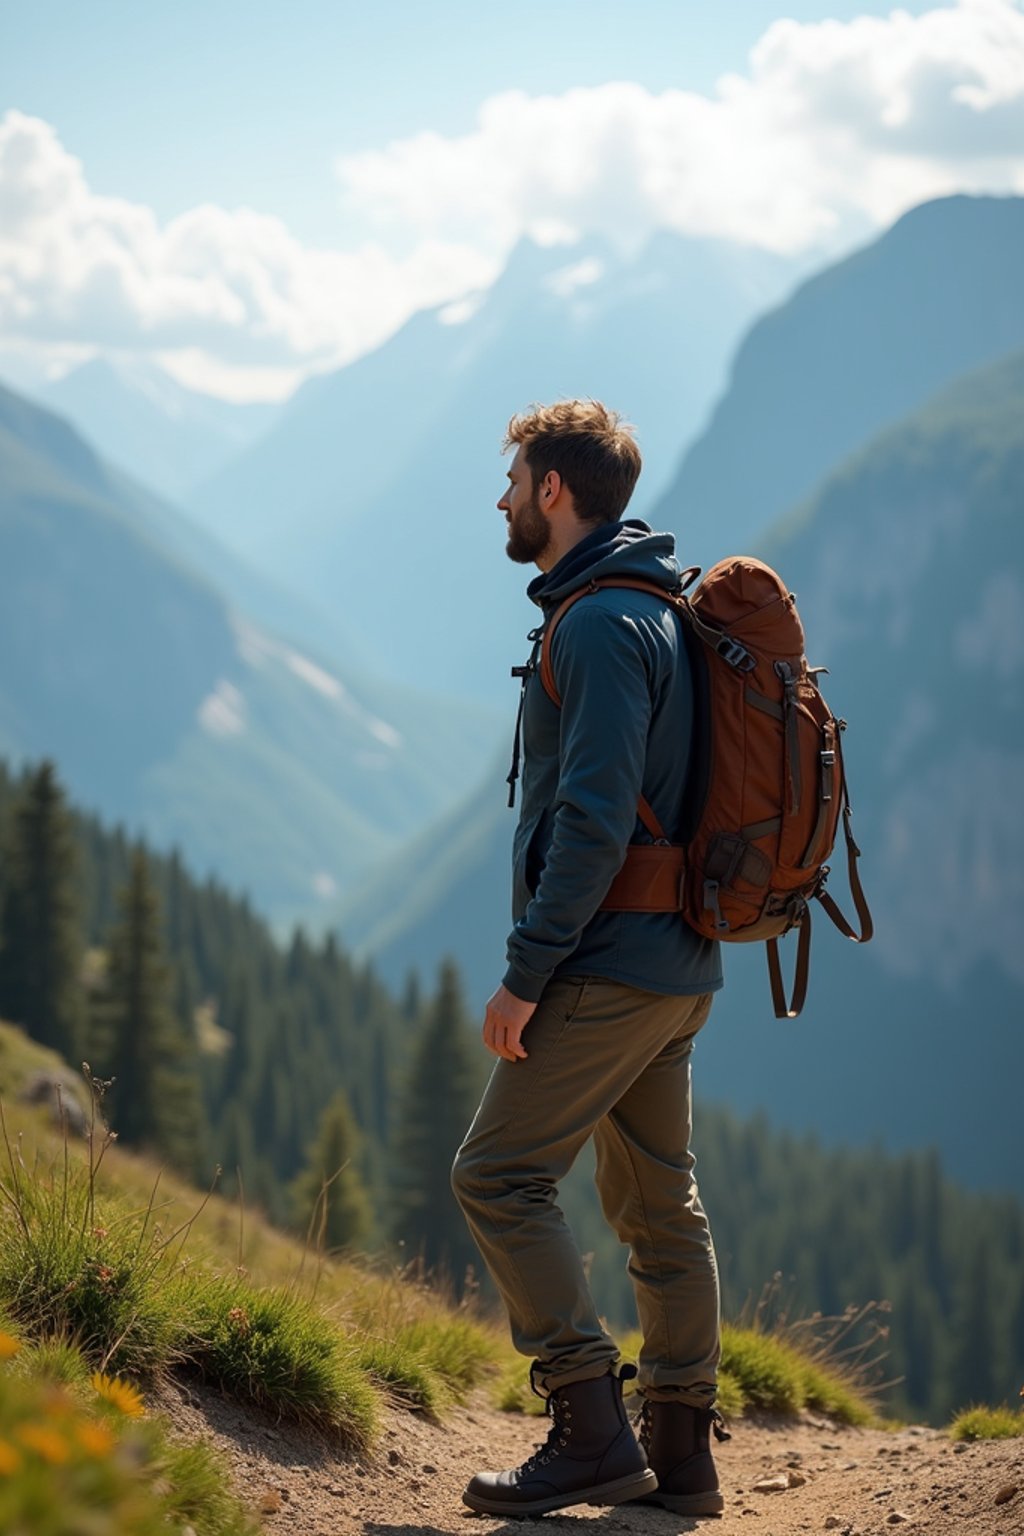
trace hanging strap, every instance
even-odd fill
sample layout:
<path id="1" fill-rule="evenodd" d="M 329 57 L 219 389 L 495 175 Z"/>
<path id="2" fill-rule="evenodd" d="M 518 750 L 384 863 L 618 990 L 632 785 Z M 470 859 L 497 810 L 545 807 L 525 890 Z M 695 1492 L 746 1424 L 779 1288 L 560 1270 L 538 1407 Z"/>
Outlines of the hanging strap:
<path id="1" fill-rule="evenodd" d="M 774 1010 L 776 1018 L 796 1018 L 803 1009 L 808 987 L 811 928 L 811 916 L 809 908 L 805 908 L 799 922 L 796 963 L 792 997 L 787 1004 L 777 938 L 766 939 L 766 951 L 771 991 Z"/>
<path id="2" fill-rule="evenodd" d="M 522 750 L 522 725 L 528 684 L 536 669 L 537 651 L 541 636 L 539 628 L 529 631 L 527 638 L 534 646 L 529 660 L 525 665 L 512 667 L 511 672 L 512 677 L 520 680 L 521 685 L 516 718 L 510 769 L 506 781 L 509 787 L 508 809 L 514 808 L 516 788 L 520 773 Z"/>
<path id="3" fill-rule="evenodd" d="M 858 863 L 861 852 L 852 834 L 852 812 L 842 755 L 842 730 L 845 722 L 839 722 L 835 743 L 836 756 L 841 770 L 843 787 L 843 801 L 842 820 L 847 853 L 848 881 L 861 931 L 857 933 L 829 893 L 823 888 L 816 893 L 816 898 L 839 931 L 848 939 L 858 944 L 870 942 L 874 932 L 873 920 L 859 876 Z"/>

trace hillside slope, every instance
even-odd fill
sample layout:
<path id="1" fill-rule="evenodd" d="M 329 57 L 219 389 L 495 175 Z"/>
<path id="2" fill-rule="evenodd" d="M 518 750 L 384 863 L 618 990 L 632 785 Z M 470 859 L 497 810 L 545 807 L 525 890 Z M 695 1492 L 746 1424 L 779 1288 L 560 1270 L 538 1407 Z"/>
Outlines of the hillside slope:
<path id="1" fill-rule="evenodd" d="M 686 452 L 678 471 L 654 510 L 654 521 L 679 533 L 686 563 L 708 564 L 724 552 L 723 542 L 741 549 L 815 489 L 821 478 L 883 428 L 912 411 L 951 381 L 1024 345 L 1024 298 L 1018 276 L 1024 259 L 1024 198 L 956 196 L 928 203 L 910 211 L 874 243 L 801 285 L 791 299 L 753 325 L 733 361 L 729 386 L 701 437 Z"/>
<path id="2" fill-rule="evenodd" d="M 43 390 L 42 404 L 69 419 L 109 459 L 163 495 L 179 502 L 199 481 L 208 477 L 270 426 L 280 407 L 266 402 L 240 404 L 211 397 L 183 387 L 160 368 L 139 360 L 95 358 L 73 369 Z"/>
<path id="3" fill-rule="evenodd" d="M 64 421 L 0 388 L 0 644 L 8 661 L 0 687 L 0 750 L 17 758 L 52 755 L 77 795 L 107 815 L 142 828 L 161 843 L 179 843 L 197 866 L 244 886 L 273 914 L 291 914 L 342 888 L 469 786 L 490 730 L 480 713 L 409 696 L 289 643 L 241 613 L 187 558 L 188 537 L 173 538 L 174 514 L 107 467 Z"/>

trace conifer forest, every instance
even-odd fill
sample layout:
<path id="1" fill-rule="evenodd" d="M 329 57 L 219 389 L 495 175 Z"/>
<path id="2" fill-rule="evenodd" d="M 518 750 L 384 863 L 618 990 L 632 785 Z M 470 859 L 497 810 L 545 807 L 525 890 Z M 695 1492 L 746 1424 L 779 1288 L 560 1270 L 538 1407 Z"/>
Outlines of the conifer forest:
<path id="1" fill-rule="evenodd" d="M 326 1247 L 367 1253 L 375 1262 L 423 1269 L 486 1308 L 490 1300 L 447 1178 L 489 1067 L 452 961 L 427 978 L 413 974 L 396 997 L 332 935 L 316 942 L 298 928 L 282 942 L 247 902 L 214 880 L 195 878 L 176 854 L 159 853 L 67 805 L 54 765 L 45 762 L 19 772 L 0 769 L 0 1015 L 104 1084 L 102 1111 L 124 1145 L 144 1148 L 204 1187 L 221 1170 L 220 1187 Z M 1017 1395 L 1011 1362 L 1024 1356 L 1024 1213 L 1013 1198 L 964 1192 L 947 1177 L 935 1154 L 831 1149 L 699 1101 L 695 1142 L 702 1197 L 713 1219 L 727 1316 L 752 1316 L 764 1302 L 792 1317 L 855 1315 L 870 1306 L 888 1410 L 939 1420 L 960 1406 Z M 566 1184 L 565 1204 L 589 1261 L 597 1299 L 613 1327 L 634 1324 L 624 1251 L 603 1227 L 581 1166 Z"/>

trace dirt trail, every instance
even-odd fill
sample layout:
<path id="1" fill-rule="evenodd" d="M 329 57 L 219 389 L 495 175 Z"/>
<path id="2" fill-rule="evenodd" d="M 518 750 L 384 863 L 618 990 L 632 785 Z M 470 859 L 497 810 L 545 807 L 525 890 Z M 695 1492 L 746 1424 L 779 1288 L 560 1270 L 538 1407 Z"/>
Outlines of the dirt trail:
<path id="1" fill-rule="evenodd" d="M 1024 1440 L 955 1445 L 935 1430 L 915 1426 L 895 1432 L 846 1429 L 807 1415 L 788 1423 L 742 1420 L 732 1425 L 733 1439 L 715 1449 L 727 1508 L 723 1517 L 697 1521 L 651 1507 L 579 1508 L 527 1522 L 473 1516 L 461 1503 L 461 1492 L 473 1470 L 518 1464 L 545 1433 L 546 1421 L 494 1413 L 479 1395 L 439 1426 L 401 1410 L 390 1413 L 378 1450 L 363 1461 L 340 1458 L 327 1444 L 307 1432 L 259 1418 L 212 1394 L 175 1387 L 159 1403 L 185 1435 L 211 1440 L 230 1458 L 238 1492 L 262 1513 L 267 1536 L 507 1536 L 565 1528 L 567 1536 L 607 1536 L 620 1532 L 661 1536 L 700 1531 L 711 1536 L 798 1536 L 806 1532 L 834 1531 L 837 1536 L 917 1536 L 1024 1536 Z M 791 1484 L 785 1491 L 755 1491 L 758 1481 L 783 1477 Z"/>

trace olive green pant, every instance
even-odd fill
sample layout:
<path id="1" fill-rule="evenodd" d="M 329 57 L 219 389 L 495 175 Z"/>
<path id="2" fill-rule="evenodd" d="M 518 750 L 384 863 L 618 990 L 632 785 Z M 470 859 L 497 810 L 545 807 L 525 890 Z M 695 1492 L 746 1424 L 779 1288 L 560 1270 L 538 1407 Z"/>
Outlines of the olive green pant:
<path id="1" fill-rule="evenodd" d="M 540 1391 L 603 1374 L 618 1363 L 618 1349 L 599 1319 L 576 1244 L 556 1200 L 558 1185 L 592 1134 L 596 1150 L 596 1181 L 605 1216 L 630 1253 L 629 1265 L 643 1337 L 638 1383 L 647 1396 L 709 1406 L 714 1400 L 719 1348 L 719 1297 L 717 1269 L 711 1234 L 692 1173 L 690 1061 L 694 1038 L 708 1017 L 712 996 L 666 997 L 600 979 L 568 978 L 550 983 L 523 1034 L 526 1060 L 498 1061 L 453 1168 L 452 1184 L 478 1246 L 507 1309 L 516 1349 L 534 1358 L 533 1381 Z"/>

